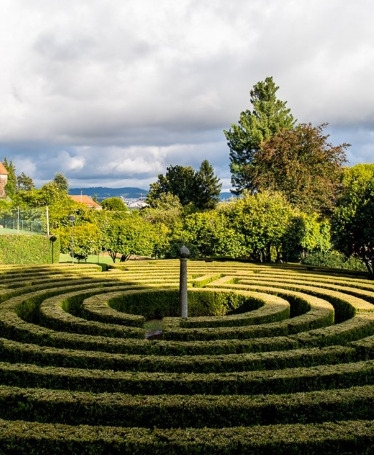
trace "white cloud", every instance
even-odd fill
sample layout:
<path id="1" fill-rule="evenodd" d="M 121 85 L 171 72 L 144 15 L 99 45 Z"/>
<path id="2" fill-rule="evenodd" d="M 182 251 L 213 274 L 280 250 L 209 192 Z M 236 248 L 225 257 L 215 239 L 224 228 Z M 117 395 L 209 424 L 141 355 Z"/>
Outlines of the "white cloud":
<path id="1" fill-rule="evenodd" d="M 57 172 L 64 172 L 68 179 L 82 184 L 110 182 L 113 187 L 126 182 L 150 183 L 171 164 L 199 166 L 203 159 L 208 159 L 226 185 L 229 180 L 229 153 L 222 130 L 237 122 L 241 111 L 250 108 L 249 91 L 256 82 L 271 76 L 280 87 L 279 97 L 286 101 L 297 120 L 317 124 L 328 121 L 332 139 L 353 144 L 348 154 L 351 163 L 373 161 L 372 133 L 374 129 L 374 92 L 369 88 L 374 76 L 374 29 L 372 25 L 374 6 L 369 0 L 360 0 L 344 4 L 337 0 L 284 0 L 254 1 L 239 0 L 235 2 L 199 0 L 126 0 L 82 0 L 78 2 L 70 0 L 3 0 L 0 22 L 0 52 L 2 63 L 0 78 L 0 152 L 17 163 L 17 171 L 28 173 L 37 181 L 51 180 Z"/>

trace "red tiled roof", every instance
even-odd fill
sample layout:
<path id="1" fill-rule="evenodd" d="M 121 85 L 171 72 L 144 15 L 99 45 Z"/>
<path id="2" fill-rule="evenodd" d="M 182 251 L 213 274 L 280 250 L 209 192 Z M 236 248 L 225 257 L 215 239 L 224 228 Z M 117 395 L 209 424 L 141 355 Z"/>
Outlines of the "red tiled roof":
<path id="1" fill-rule="evenodd" d="M 72 200 L 79 203 L 82 203 L 86 205 L 90 208 L 101 208 L 101 205 L 94 201 L 90 196 L 86 195 L 69 195 Z"/>
<path id="2" fill-rule="evenodd" d="M 5 167 L 1 162 L 0 164 L 0 175 L 7 175 L 9 174 Z"/>

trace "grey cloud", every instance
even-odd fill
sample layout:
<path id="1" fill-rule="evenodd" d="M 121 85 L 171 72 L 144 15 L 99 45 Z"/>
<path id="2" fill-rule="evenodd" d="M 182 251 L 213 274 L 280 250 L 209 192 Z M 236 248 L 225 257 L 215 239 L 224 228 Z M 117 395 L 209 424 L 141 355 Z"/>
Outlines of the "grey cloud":
<path id="1" fill-rule="evenodd" d="M 5 35 L 12 35 L 12 40 L 0 44 L 0 53 L 5 56 L 0 77 L 0 153 L 15 162 L 18 170 L 28 173 L 40 184 L 53 178 L 56 172 L 63 172 L 74 185 L 96 186 L 104 183 L 113 186 L 147 186 L 171 164 L 191 165 L 196 168 L 207 158 L 227 187 L 229 183 L 229 151 L 222 131 L 238 121 L 241 111 L 250 108 L 249 90 L 257 82 L 271 75 L 280 87 L 279 97 L 286 102 L 299 122 L 329 123 L 332 143 L 349 142 L 348 156 L 350 164 L 373 161 L 374 93 L 369 88 L 374 76 L 374 31 L 371 22 L 374 5 L 368 0 L 342 5 L 340 1 L 272 0 L 268 2 L 239 0 L 230 4 L 225 1 L 169 0 L 134 0 L 105 2 L 101 0 L 66 1 L 62 4 L 56 0 L 4 0 L 6 7 L 0 23 Z"/>

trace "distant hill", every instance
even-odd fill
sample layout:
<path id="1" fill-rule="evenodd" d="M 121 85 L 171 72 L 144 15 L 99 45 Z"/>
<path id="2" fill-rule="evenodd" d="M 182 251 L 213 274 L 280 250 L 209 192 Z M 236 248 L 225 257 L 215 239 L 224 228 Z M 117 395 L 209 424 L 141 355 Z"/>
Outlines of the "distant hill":
<path id="1" fill-rule="evenodd" d="M 74 195 L 81 195 L 79 194 L 87 195 L 91 197 L 95 197 L 99 201 L 111 197 L 121 197 L 124 199 L 144 199 L 147 194 L 147 190 L 134 187 L 113 188 L 105 187 L 89 187 L 85 188 L 69 188 L 69 194 Z M 222 192 L 220 196 L 221 200 L 231 198 L 233 195 L 229 192 Z"/>
<path id="2" fill-rule="evenodd" d="M 99 201 L 111 197 L 121 197 L 125 199 L 139 199 L 144 198 L 147 194 L 147 190 L 142 189 L 133 187 L 114 188 L 104 187 L 89 187 L 85 188 L 69 188 L 69 194 L 74 195 L 78 195 L 82 194 L 94 197 Z"/>

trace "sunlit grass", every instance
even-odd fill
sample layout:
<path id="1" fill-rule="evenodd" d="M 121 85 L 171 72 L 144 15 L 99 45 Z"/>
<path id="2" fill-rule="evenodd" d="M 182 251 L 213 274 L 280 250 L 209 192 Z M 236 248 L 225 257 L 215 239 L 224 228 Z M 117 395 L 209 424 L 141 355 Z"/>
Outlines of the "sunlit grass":
<path id="1" fill-rule="evenodd" d="M 100 254 L 98 255 L 90 255 L 88 256 L 86 261 L 79 261 L 82 263 L 86 263 L 97 264 L 102 263 L 109 264 L 113 264 L 113 260 L 112 259 L 109 255 Z M 61 253 L 59 262 L 62 263 L 70 262 L 74 262 L 78 263 L 78 261 L 75 257 L 74 259 L 69 255 L 71 254 L 65 254 Z M 119 262 L 118 259 L 117 262 Z"/>
<path id="2" fill-rule="evenodd" d="M 15 229 L 5 228 L 0 228 L 0 235 L 15 235 L 19 234 L 26 235 L 41 235 L 40 233 L 34 232 L 28 230 L 24 230 L 18 229 L 20 230 Z"/>

